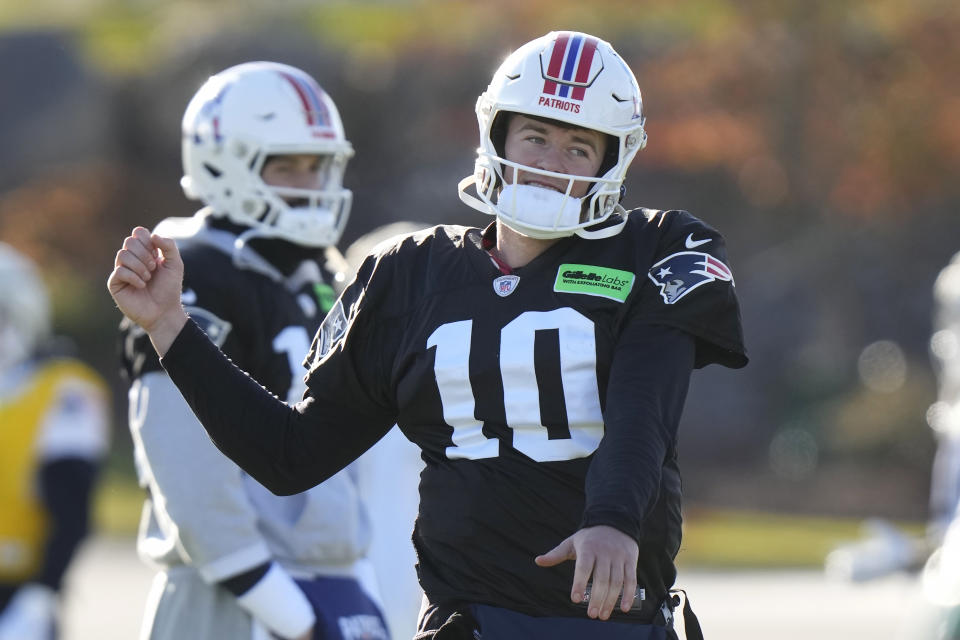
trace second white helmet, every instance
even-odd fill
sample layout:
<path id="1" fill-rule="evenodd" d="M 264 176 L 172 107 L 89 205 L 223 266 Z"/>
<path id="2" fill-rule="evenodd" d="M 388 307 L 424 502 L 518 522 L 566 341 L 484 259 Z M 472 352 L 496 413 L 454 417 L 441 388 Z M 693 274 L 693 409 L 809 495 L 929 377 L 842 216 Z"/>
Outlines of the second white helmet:
<path id="1" fill-rule="evenodd" d="M 550 33 L 521 46 L 500 65 L 486 91 L 481 94 L 476 105 L 480 134 L 480 145 L 473 175 L 460 182 L 459 191 L 461 200 L 480 211 L 498 216 L 505 224 L 525 235 L 542 238 L 562 237 L 576 233 L 588 237 L 587 227 L 603 222 L 617 209 L 626 172 L 635 155 L 646 143 L 641 93 L 633 73 L 609 43 L 584 33 L 564 31 Z M 501 115 L 508 112 L 559 121 L 578 127 L 595 130 L 610 136 L 606 157 L 597 176 L 577 176 L 558 174 L 524 166 L 522 170 L 574 182 L 588 181 L 591 185 L 583 199 L 558 199 L 556 215 L 527 217 L 522 210 L 500 201 L 500 190 L 506 183 L 503 167 L 518 167 L 504 157 Z M 479 200 L 464 191 L 471 183 L 475 184 Z"/>
<path id="2" fill-rule="evenodd" d="M 310 75 L 292 66 L 270 62 L 250 62 L 231 67 L 209 78 L 188 103 L 182 122 L 182 156 L 184 172 L 181 185 L 189 198 L 202 200 L 214 213 L 251 228 L 250 237 L 276 237 L 307 246 L 328 246 L 337 244 L 347 221 L 352 203 L 352 193 L 343 187 L 343 174 L 354 149 L 347 139 L 335 104 Z M 313 154 L 323 156 L 323 186 L 317 189 L 283 188 L 266 184 L 260 175 L 267 157 L 283 154 Z"/>

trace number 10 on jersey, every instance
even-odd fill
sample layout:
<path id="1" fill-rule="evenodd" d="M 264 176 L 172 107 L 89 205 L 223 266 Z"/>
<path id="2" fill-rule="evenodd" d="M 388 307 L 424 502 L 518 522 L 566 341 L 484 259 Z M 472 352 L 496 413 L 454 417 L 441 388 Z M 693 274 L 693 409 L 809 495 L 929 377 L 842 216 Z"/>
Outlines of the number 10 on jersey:
<path id="1" fill-rule="evenodd" d="M 504 392 L 503 398 L 507 425 L 513 433 L 513 447 L 537 462 L 570 460 L 587 456 L 596 450 L 603 435 L 603 427 L 596 373 L 596 348 L 593 322 L 575 310 L 566 307 L 544 312 L 526 311 L 501 329 L 499 362 Z M 453 446 L 446 448 L 446 456 L 451 459 L 479 459 L 499 456 L 500 439 L 486 437 L 482 432 L 483 424 L 475 419 L 475 398 L 469 375 L 469 365 L 473 320 L 465 320 L 440 325 L 428 338 L 427 348 L 436 348 L 434 364 L 435 374 L 442 404 L 444 421 L 453 428 Z M 540 396 L 535 373 L 534 342 L 537 330 L 557 330 L 563 396 L 555 402 L 564 402 L 569 426 L 570 438 L 550 439 L 540 411 Z"/>

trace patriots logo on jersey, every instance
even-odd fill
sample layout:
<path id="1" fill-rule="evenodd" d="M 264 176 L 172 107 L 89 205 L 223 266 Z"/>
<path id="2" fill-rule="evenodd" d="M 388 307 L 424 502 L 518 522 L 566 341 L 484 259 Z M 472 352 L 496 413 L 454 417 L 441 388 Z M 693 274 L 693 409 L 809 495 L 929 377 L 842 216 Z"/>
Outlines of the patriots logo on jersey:
<path id="1" fill-rule="evenodd" d="M 213 343 L 221 348 L 232 328 L 232 324 L 209 311 L 199 307 L 185 305 L 184 308 L 190 317 L 204 332 Z"/>
<path id="2" fill-rule="evenodd" d="M 342 301 L 337 300 L 333 308 L 328 312 L 319 329 L 319 344 L 316 353 L 314 364 L 315 365 L 329 352 L 331 348 L 341 336 L 345 333 L 347 326 L 347 319 L 343 307 Z"/>
<path id="3" fill-rule="evenodd" d="M 733 282 L 732 272 L 723 262 L 705 252 L 683 251 L 671 255 L 653 265 L 647 275 L 660 289 L 660 294 L 666 304 L 673 304 L 701 285 L 717 280 Z"/>

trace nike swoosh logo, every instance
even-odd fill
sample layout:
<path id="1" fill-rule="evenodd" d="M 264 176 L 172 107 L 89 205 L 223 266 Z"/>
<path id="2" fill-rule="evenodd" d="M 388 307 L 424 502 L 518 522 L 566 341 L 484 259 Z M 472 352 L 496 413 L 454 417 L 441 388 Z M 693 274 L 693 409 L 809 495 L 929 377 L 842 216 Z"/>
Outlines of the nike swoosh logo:
<path id="1" fill-rule="evenodd" d="M 197 303 L 197 294 L 193 290 L 188 288 L 183 291 L 181 295 L 181 300 L 182 304 L 187 305 L 191 305 Z"/>
<path id="2" fill-rule="evenodd" d="M 708 238 L 700 240 L 693 240 L 693 235 L 691 232 L 687 237 L 685 241 L 685 245 L 687 249 L 692 249 L 705 244 L 711 242 L 711 238 Z"/>

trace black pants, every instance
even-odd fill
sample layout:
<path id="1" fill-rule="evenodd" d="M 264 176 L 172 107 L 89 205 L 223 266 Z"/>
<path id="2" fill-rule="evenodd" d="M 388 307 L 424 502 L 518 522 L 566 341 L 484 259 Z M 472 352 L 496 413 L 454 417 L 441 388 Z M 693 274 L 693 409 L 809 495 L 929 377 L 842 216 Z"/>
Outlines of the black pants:
<path id="1" fill-rule="evenodd" d="M 432 605 L 425 611 L 415 640 L 659 640 L 678 640 L 672 627 L 661 624 L 642 624 L 569 617 L 535 617 L 499 607 L 463 603 L 455 606 L 442 606 Z"/>

